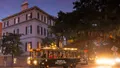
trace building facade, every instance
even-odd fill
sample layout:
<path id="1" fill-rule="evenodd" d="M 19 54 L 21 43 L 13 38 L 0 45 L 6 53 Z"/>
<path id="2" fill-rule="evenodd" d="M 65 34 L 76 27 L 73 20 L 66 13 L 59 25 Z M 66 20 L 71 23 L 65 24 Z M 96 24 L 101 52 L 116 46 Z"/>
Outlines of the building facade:
<path id="1" fill-rule="evenodd" d="M 47 37 L 51 37 L 54 35 L 50 33 L 49 30 L 48 26 L 53 26 L 54 24 L 54 17 L 50 15 L 36 6 L 29 8 L 28 7 L 28 2 L 25 1 L 21 6 L 21 10 L 20 12 L 7 17 L 3 19 L 2 20 L 3 24 L 2 25 L 2 34 L 5 35 L 7 33 L 15 33 L 22 34 L 21 38 L 21 42 L 23 43 L 22 49 L 23 47 L 24 55 L 29 55 L 29 51 L 28 53 L 29 49 L 31 49 L 40 48 L 41 46 L 41 44 L 42 40 L 40 39 Z"/>
<path id="2" fill-rule="evenodd" d="M 0 39 L 2 36 L 2 22 L 0 22 Z"/>
<path id="3" fill-rule="evenodd" d="M 45 12 L 39 8 L 35 6 L 31 8 L 28 8 L 28 3 L 26 2 L 24 2 L 21 7 L 22 9 L 22 11 L 13 15 L 7 17 L 3 19 L 2 18 L 3 23 L 2 27 L 3 33 L 3 35 L 7 33 L 14 33 L 23 34 L 22 38 L 21 36 L 21 41 L 22 41 L 24 45 L 24 49 L 25 51 L 29 50 L 27 48 L 28 46 L 26 45 L 30 45 L 31 48 L 36 48 L 40 46 L 41 47 L 40 45 L 42 41 L 41 40 L 41 39 L 49 36 L 49 37 L 52 36 L 49 32 L 48 26 L 50 26 L 54 25 L 54 20 L 53 16 L 50 15 Z"/>

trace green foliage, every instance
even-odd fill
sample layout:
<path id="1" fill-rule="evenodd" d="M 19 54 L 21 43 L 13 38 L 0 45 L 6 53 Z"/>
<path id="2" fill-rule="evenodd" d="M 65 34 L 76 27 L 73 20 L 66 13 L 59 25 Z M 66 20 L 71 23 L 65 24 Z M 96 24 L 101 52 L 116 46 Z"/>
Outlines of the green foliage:
<path id="1" fill-rule="evenodd" d="M 54 38 L 50 38 L 46 37 L 47 38 L 42 39 L 42 46 L 48 46 L 52 44 L 50 43 L 54 43 L 55 39 Z"/>
<path id="2" fill-rule="evenodd" d="M 21 35 L 20 34 L 16 34 L 8 33 L 8 34 L 3 36 L 2 39 L 2 44 L 0 46 L 2 48 L 2 52 L 4 55 L 8 55 L 8 54 L 12 55 L 17 56 L 21 55 L 23 53 L 22 49 L 20 45 L 22 45 L 22 43 L 20 41 L 20 37 Z"/>

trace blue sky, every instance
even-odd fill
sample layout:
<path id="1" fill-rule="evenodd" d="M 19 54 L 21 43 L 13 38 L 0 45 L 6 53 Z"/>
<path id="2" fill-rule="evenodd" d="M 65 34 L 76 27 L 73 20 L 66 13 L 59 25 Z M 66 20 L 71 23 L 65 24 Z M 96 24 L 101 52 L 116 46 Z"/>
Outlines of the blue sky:
<path id="1" fill-rule="evenodd" d="M 49 14 L 55 16 L 57 16 L 57 14 L 60 10 L 66 12 L 71 12 L 73 9 L 73 4 L 72 3 L 76 0 L 28 0 L 29 6 L 29 7 L 36 6 L 37 6 Z M 1 20 L 1 19 L 13 14 L 21 11 L 21 4 L 22 4 L 24 0 L 0 0 L 0 22 Z"/>

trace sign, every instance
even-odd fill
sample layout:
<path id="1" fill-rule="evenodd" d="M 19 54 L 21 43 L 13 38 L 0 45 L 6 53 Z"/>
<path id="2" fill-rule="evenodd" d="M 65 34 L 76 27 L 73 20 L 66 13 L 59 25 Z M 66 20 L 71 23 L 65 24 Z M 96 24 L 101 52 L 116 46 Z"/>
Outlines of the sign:
<path id="1" fill-rule="evenodd" d="M 64 60 L 58 60 L 54 63 L 60 65 L 68 63 Z"/>
<path id="2" fill-rule="evenodd" d="M 86 53 L 89 51 L 86 49 L 83 51 Z"/>
<path id="3" fill-rule="evenodd" d="M 113 51 L 117 51 L 118 49 L 118 47 L 114 46 L 110 49 Z"/>

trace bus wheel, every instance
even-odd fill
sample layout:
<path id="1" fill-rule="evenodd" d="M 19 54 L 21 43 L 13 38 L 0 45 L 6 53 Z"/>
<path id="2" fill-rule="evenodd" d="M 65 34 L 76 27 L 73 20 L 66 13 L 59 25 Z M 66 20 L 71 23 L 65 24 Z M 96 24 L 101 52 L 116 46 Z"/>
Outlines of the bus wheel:
<path id="1" fill-rule="evenodd" d="M 42 68 L 46 68 L 48 67 L 42 66 L 39 67 Z"/>

